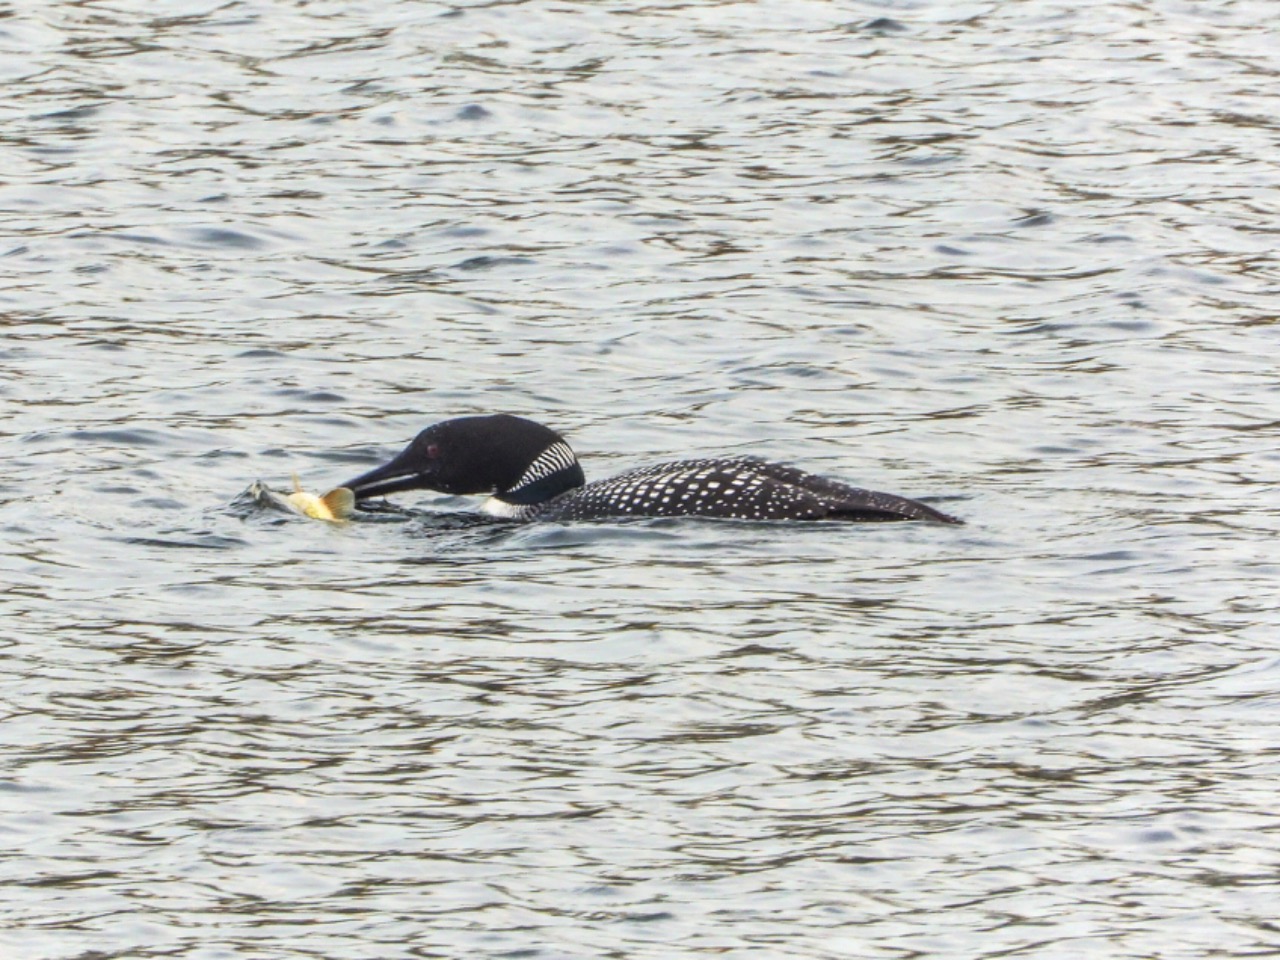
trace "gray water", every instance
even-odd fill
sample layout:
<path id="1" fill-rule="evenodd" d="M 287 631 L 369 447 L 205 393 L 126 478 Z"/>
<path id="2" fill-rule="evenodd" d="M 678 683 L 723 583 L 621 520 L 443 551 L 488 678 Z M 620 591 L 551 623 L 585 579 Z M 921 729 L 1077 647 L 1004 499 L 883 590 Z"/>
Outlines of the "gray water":
<path id="1" fill-rule="evenodd" d="M 80 2 L 19 3 L 0 20 L 0 752 L 0 954 L 17 958 L 700 958 L 1251 957 L 1280 954 L 1280 603 L 1277 599 L 1279 32 L 1272 2 L 802 2 Z M 424 425 L 449 416 L 498 411 L 534 416 L 567 434 L 591 478 L 665 458 L 750 452 L 930 502 L 969 521 L 965 527 L 672 521 L 517 527 L 459 523 L 470 501 L 431 494 L 397 496 L 410 513 L 335 526 L 260 511 L 237 498 L 253 479 L 324 489 L 388 457 Z"/>

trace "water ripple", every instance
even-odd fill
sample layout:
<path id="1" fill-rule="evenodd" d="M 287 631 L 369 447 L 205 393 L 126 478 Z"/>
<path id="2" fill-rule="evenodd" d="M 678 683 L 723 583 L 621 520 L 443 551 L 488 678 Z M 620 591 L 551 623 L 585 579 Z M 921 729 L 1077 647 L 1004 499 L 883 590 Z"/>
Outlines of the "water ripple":
<path id="1" fill-rule="evenodd" d="M 0 821 L 9 839 L 0 938 L 6 957 L 368 956 L 1237 957 L 1276 952 L 1275 533 L 1274 214 L 1265 199 L 1276 181 L 1273 10 L 1258 0 L 1084 7 L 1047 0 L 982 7 L 923 3 L 202 5 L 185 0 L 158 12 L 48 3 L 0 20 L 6 154 L 0 484 L 4 752 Z M 468 500 L 426 494 L 341 527 L 266 513 L 239 495 L 254 478 L 322 488 L 383 459 L 429 421 L 491 410 L 529 415 L 567 432 L 590 477 L 692 452 L 764 455 L 942 504 L 969 519 L 965 528 L 656 521 L 523 527 L 475 521 Z"/>

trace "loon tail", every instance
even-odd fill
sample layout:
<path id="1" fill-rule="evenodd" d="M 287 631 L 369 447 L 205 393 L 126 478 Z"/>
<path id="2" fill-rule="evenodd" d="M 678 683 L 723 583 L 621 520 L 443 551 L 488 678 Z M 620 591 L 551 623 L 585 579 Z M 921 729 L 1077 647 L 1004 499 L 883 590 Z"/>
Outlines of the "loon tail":
<path id="1" fill-rule="evenodd" d="M 802 489 L 818 498 L 826 508 L 825 516 L 830 519 L 863 522 L 921 520 L 962 526 L 963 520 L 906 497 L 859 488 L 839 481 L 809 473 L 793 466 L 765 461 L 755 461 L 753 466 L 771 479 Z"/>

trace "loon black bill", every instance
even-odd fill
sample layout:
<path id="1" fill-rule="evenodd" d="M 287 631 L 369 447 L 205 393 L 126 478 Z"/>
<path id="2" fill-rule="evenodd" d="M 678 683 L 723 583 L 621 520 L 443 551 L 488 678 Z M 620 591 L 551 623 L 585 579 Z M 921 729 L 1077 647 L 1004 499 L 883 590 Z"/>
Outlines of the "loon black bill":
<path id="1" fill-rule="evenodd" d="M 422 487 L 422 478 L 419 472 L 403 462 L 406 458 L 402 455 L 383 465 L 373 469 L 341 485 L 353 491 L 357 500 L 361 500 Z"/>

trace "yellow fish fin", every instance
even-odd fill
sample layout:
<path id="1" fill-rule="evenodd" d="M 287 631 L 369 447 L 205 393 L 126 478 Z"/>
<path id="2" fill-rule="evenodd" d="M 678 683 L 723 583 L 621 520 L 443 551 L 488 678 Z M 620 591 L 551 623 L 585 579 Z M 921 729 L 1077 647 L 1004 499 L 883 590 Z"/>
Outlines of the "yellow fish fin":
<path id="1" fill-rule="evenodd" d="M 335 519 L 344 519 L 354 514 L 356 499 L 352 489 L 344 487 L 339 487 L 328 492 L 320 498 Z"/>

